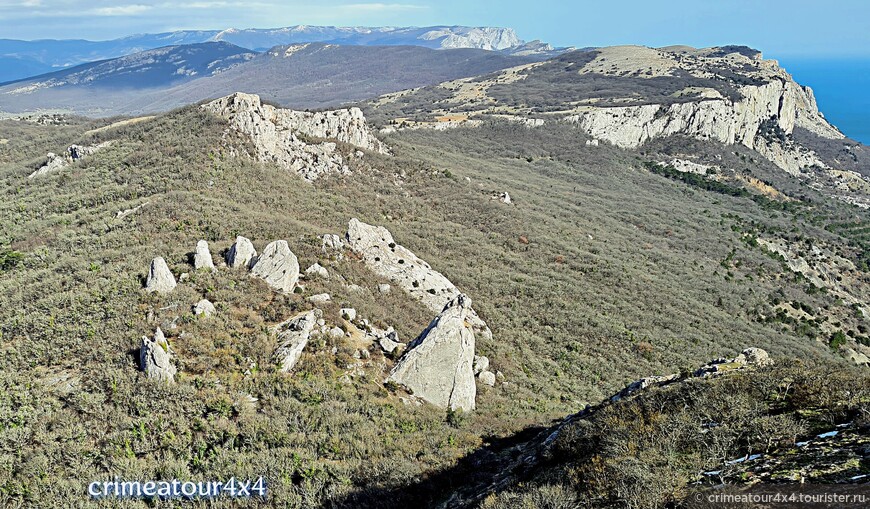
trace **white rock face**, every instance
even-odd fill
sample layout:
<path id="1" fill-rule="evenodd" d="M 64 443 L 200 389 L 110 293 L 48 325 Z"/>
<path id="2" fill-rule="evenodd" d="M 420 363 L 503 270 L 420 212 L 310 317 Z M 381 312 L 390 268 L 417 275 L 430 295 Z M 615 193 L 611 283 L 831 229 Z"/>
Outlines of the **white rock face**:
<path id="1" fill-rule="evenodd" d="M 289 372 L 297 363 L 314 330 L 321 315 L 320 310 L 311 310 L 288 320 L 278 325 L 275 330 L 277 335 L 278 346 L 274 355 L 282 372 Z"/>
<path id="2" fill-rule="evenodd" d="M 346 240 L 351 249 L 361 256 L 367 267 L 375 273 L 393 282 L 436 313 L 442 312 L 446 304 L 454 299 L 461 293 L 445 276 L 431 268 L 428 263 L 420 259 L 413 253 L 395 242 L 391 234 L 386 228 L 369 225 L 353 217 L 349 224 Z M 488 338 L 492 338 L 492 333 L 485 323 L 472 308 L 467 314 L 469 322 L 474 326 L 476 332 Z"/>
<path id="3" fill-rule="evenodd" d="M 243 236 L 238 236 L 235 242 L 228 252 L 226 256 L 227 265 L 232 268 L 250 268 L 256 260 L 257 253 L 251 241 Z"/>
<path id="4" fill-rule="evenodd" d="M 760 85 L 747 85 L 739 88 L 741 99 L 735 102 L 723 97 L 712 99 L 664 105 L 655 104 L 617 107 L 584 107 L 576 114 L 566 117 L 567 121 L 576 123 L 596 139 L 604 140 L 623 148 L 636 148 L 652 139 L 677 134 L 687 135 L 700 139 L 719 141 L 725 144 L 740 144 L 756 150 L 782 168 L 794 174 L 803 167 L 815 164 L 826 167 L 817 157 L 809 151 L 768 140 L 764 133 L 763 124 L 773 118 L 777 128 L 790 135 L 796 127 L 802 127 L 829 139 L 841 139 L 845 137 L 819 114 L 812 92 L 791 80 L 783 71 L 785 81 L 776 80 Z"/>
<path id="5" fill-rule="evenodd" d="M 146 282 L 146 291 L 165 294 L 170 292 L 178 285 L 166 262 L 162 257 L 157 257 L 152 260 L 148 276 Z"/>
<path id="6" fill-rule="evenodd" d="M 197 244 L 194 256 L 194 266 L 196 270 L 210 270 L 214 272 L 215 268 L 209 248 L 208 242 L 204 240 L 200 240 Z"/>
<path id="7" fill-rule="evenodd" d="M 461 293 L 451 300 L 420 336 L 409 345 L 408 349 L 390 373 L 388 380 L 402 385 L 408 388 L 417 396 L 438 407 L 456 410 L 470 411 L 475 409 L 476 388 L 473 367 L 475 340 L 474 332 L 467 322 L 471 309 L 471 300 Z"/>
<path id="8" fill-rule="evenodd" d="M 319 264 L 320 263 L 315 263 L 306 269 L 305 272 L 306 278 L 310 279 L 314 278 L 329 279 L 329 273 L 327 269 Z"/>
<path id="9" fill-rule="evenodd" d="M 212 316 L 216 313 L 216 309 L 214 305 L 210 301 L 206 299 L 201 299 L 194 307 L 194 314 L 197 316 L 202 316 L 208 318 Z"/>
<path id="10" fill-rule="evenodd" d="M 388 152 L 369 128 L 361 111 L 355 108 L 312 113 L 278 108 L 263 104 L 257 95 L 237 93 L 202 105 L 205 109 L 228 120 L 233 129 L 250 137 L 256 147 L 258 158 L 264 162 L 273 162 L 300 175 L 307 180 L 312 181 L 327 173 L 347 173 L 348 169 L 341 154 L 337 151 L 335 143 L 329 142 L 310 143 L 299 137 L 328 139 L 350 144 L 360 148 L 383 153 Z"/>
<path id="11" fill-rule="evenodd" d="M 253 275 L 262 279 L 273 288 L 284 293 L 291 293 L 299 280 L 300 269 L 297 257 L 289 248 L 287 241 L 283 240 L 278 240 L 267 245 L 251 269 Z"/>
<path id="12" fill-rule="evenodd" d="M 174 383 L 174 377 L 177 371 L 171 362 L 171 349 L 162 331 L 159 327 L 152 338 L 143 335 L 140 350 L 140 366 L 148 378 L 170 383 Z"/>

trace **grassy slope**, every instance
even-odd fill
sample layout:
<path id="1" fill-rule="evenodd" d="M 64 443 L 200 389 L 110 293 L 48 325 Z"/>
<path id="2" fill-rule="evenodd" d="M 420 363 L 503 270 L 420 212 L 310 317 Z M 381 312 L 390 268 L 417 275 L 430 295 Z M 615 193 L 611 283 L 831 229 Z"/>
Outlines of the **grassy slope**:
<path id="1" fill-rule="evenodd" d="M 26 179 L 42 153 L 90 138 L 72 134 L 77 128 L 32 128 L 33 137 L 19 141 L 19 124 L 2 123 L 0 137 L 12 140 L 0 149 L 0 242 L 26 254 L 23 265 L 0 275 L 0 501 L 80 499 L 85 481 L 113 475 L 130 478 L 269 476 L 272 503 L 307 506 L 344 496 L 358 485 L 396 487 L 432 470 L 448 467 L 491 435 L 501 436 L 570 413 L 588 401 L 597 401 L 638 376 L 668 372 L 753 345 L 768 349 L 775 356 L 813 357 L 836 362 L 824 346 L 755 322 L 751 310 L 775 288 L 792 282 L 765 283 L 745 276 L 780 271 L 779 263 L 741 241 L 728 214 L 789 225 L 789 218 L 774 219 L 749 200 L 702 193 L 642 170 L 633 153 L 582 146 L 582 136 L 570 129 L 505 127 L 472 131 L 403 133 L 387 140 L 396 148 L 396 157 L 366 156 L 376 170 L 311 186 L 281 170 L 230 157 L 219 149 L 223 125 L 190 108 L 152 121 L 99 134 L 120 140 L 106 151 L 57 175 L 32 182 Z M 315 234 L 343 231 L 351 216 L 389 227 L 396 238 L 465 290 L 494 331 L 494 340 L 477 344 L 511 383 L 480 393 L 478 412 L 458 424 L 431 408 L 407 408 L 380 386 L 380 372 L 348 382 L 340 380 L 352 352 L 346 344 L 313 344 L 294 377 L 275 374 L 269 359 L 274 345 L 267 328 L 307 305 L 302 296 L 281 297 L 242 274 L 195 275 L 169 297 L 147 296 L 140 289 L 150 258 L 164 255 L 176 274 L 192 270 L 186 259 L 200 237 L 211 241 L 213 254 L 227 248 L 237 233 L 250 237 L 260 249 L 267 241 L 286 237 L 304 267 L 322 257 Z M 351 304 L 372 320 L 395 326 L 407 340 L 427 324 L 429 313 L 395 293 L 389 298 L 373 298 L 377 280 L 350 259 L 330 264 L 332 270 L 369 289 L 363 296 L 350 295 L 339 283 L 309 285 L 308 294 L 328 290 L 337 300 L 326 312 L 336 320 L 339 303 Z M 138 374 L 135 352 L 141 336 L 179 315 L 179 329 L 168 331 L 182 368 L 178 386 L 161 387 Z M 195 321 L 188 310 L 203 294 L 218 304 L 217 324 Z M 64 390 L 49 379 L 58 372 L 81 378 L 76 390 Z M 259 397 L 260 412 L 235 402 L 241 392 Z M 491 191 L 505 191 L 516 200 L 512 207 L 490 199 Z M 720 265 L 733 248 L 743 262 L 739 269 Z M 149 201 L 149 205 L 122 221 L 115 212 Z M 396 186 L 394 172 L 406 173 L 402 186 Z"/>

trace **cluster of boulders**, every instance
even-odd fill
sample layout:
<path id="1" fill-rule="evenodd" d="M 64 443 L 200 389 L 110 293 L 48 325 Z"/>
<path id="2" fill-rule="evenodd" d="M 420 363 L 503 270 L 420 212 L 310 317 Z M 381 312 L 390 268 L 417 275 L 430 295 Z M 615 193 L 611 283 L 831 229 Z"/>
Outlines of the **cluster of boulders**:
<path id="1" fill-rule="evenodd" d="M 382 329 L 359 315 L 354 307 L 342 307 L 338 313 L 345 325 L 329 326 L 320 307 L 331 302 L 333 298 L 325 292 L 306 297 L 315 308 L 289 318 L 274 328 L 278 344 L 273 357 L 282 372 L 289 372 L 294 368 L 312 337 L 322 335 L 333 338 L 354 337 L 354 341 L 363 348 L 353 356 L 361 362 L 347 368 L 358 369 L 371 354 L 370 347 L 380 348 L 386 356 L 398 359 L 385 382 L 403 386 L 413 395 L 413 399 L 454 410 L 470 411 L 474 409 L 478 383 L 489 387 L 505 380 L 501 373 L 491 370 L 488 358 L 476 355 L 476 334 L 491 338 L 491 332 L 474 310 L 469 297 L 461 293 L 449 280 L 407 249 L 397 244 L 388 230 L 351 219 L 345 238 L 332 234 L 321 235 L 321 246 L 325 256 L 340 258 L 345 250 L 351 250 L 374 272 L 391 282 L 378 284 L 378 293 L 387 294 L 396 285 L 438 313 L 427 327 L 410 345 L 402 343 L 393 327 Z M 225 257 L 226 267 L 246 270 L 280 293 L 293 293 L 302 275 L 309 281 L 333 277 L 329 270 L 318 263 L 311 264 L 301 275 L 299 262 L 284 239 L 271 242 L 259 254 L 250 239 L 238 235 Z M 154 339 L 143 340 L 141 350 L 142 368 L 149 377 L 172 382 L 175 372 L 171 365 L 172 351 L 161 331 Z M 159 257 L 152 260 L 145 286 L 146 291 L 164 294 L 172 292 L 178 284 L 164 259 Z M 197 243 L 192 262 L 196 270 L 216 271 L 207 241 L 202 240 Z M 209 318 L 217 312 L 214 304 L 203 298 L 192 308 L 195 315 Z M 349 283 L 346 288 L 353 293 L 363 289 Z"/>

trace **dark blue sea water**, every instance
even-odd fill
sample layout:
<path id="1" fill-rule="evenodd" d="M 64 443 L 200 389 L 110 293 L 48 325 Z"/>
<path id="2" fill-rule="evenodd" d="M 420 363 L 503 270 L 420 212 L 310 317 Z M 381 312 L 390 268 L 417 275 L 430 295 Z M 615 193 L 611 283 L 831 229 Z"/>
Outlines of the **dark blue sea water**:
<path id="1" fill-rule="evenodd" d="M 779 58 L 780 63 L 800 84 L 809 86 L 813 89 L 820 109 L 828 120 L 849 137 L 870 146 L 870 59 L 819 59 Z"/>

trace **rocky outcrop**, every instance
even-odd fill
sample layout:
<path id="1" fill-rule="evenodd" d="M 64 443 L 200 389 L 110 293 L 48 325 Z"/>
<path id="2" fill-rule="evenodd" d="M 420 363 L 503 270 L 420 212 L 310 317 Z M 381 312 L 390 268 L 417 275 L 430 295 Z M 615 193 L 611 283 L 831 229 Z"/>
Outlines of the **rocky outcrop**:
<path id="1" fill-rule="evenodd" d="M 94 154 L 101 149 L 110 145 L 112 141 L 108 141 L 96 145 L 90 146 L 71 145 L 67 149 L 66 153 L 62 154 L 48 153 L 46 162 L 39 168 L 27 177 L 31 179 L 57 172 L 67 166 L 78 160 Z"/>
<path id="2" fill-rule="evenodd" d="M 149 273 L 146 280 L 146 291 L 165 294 L 170 292 L 178 285 L 166 262 L 162 257 L 157 257 L 152 260 L 150 267 Z"/>
<path id="3" fill-rule="evenodd" d="M 204 240 L 198 241 L 194 255 L 194 266 L 196 270 L 210 270 L 214 272 L 215 268 L 209 248 L 208 242 Z"/>
<path id="4" fill-rule="evenodd" d="M 291 371 L 301 357 L 302 353 L 317 325 L 318 320 L 322 315 L 321 310 L 311 310 L 288 320 L 278 325 L 275 329 L 278 341 L 278 346 L 275 353 L 276 360 L 280 367 L 280 371 L 285 372 Z"/>
<path id="5" fill-rule="evenodd" d="M 148 378 L 170 383 L 174 383 L 174 377 L 177 372 L 171 361 L 171 349 L 161 329 L 159 327 L 155 332 L 153 339 L 143 335 L 140 350 L 140 366 L 142 370 Z"/>
<path id="6" fill-rule="evenodd" d="M 801 168 L 814 165 L 825 167 L 824 163 L 812 152 L 790 144 L 782 138 L 793 133 L 795 127 L 802 127 L 821 136 L 833 139 L 843 139 L 843 135 L 827 122 L 820 114 L 811 91 L 795 83 L 783 72 L 783 76 L 760 85 L 748 85 L 737 88 L 741 99 L 735 101 L 722 97 L 666 105 L 658 104 L 606 107 L 587 106 L 565 119 L 577 124 L 594 138 L 604 140 L 623 148 L 637 148 L 652 139 L 679 134 L 706 140 L 714 140 L 728 145 L 740 144 L 756 150 L 782 168 L 792 173 L 798 173 Z"/>
<path id="7" fill-rule="evenodd" d="M 402 246 L 395 242 L 390 232 L 386 228 L 369 225 L 354 218 L 350 222 L 346 236 L 346 240 L 350 248 L 361 257 L 368 268 L 376 274 L 393 282 L 436 313 L 441 312 L 447 304 L 455 299 L 461 293 L 444 275 L 432 269 L 430 265 Z M 492 338 L 491 330 L 472 308 L 467 313 L 467 319 L 474 326 L 475 332 L 487 338 Z"/>
<path id="8" fill-rule="evenodd" d="M 371 151 L 386 153 L 386 149 L 370 130 L 361 111 L 356 108 L 311 113 L 278 108 L 264 104 L 257 95 L 237 93 L 202 105 L 205 109 L 228 120 L 232 128 L 250 138 L 256 148 L 258 158 L 264 162 L 273 162 L 300 175 L 307 180 L 312 181 L 327 173 L 347 173 L 348 169 L 334 142 L 326 141 L 316 142 L 308 141 L 312 138 L 338 141 Z"/>
<path id="9" fill-rule="evenodd" d="M 403 385 L 412 391 L 414 395 L 438 407 L 455 410 L 470 411 L 475 409 L 476 386 L 473 369 L 475 342 L 474 332 L 467 321 L 471 312 L 471 300 L 463 294 L 459 294 L 449 302 L 421 335 L 409 345 L 407 350 L 390 373 L 388 380 Z"/>
<path id="10" fill-rule="evenodd" d="M 299 280 L 300 269 L 297 257 L 289 248 L 287 241 L 283 240 L 278 240 L 267 245 L 251 269 L 253 275 L 262 279 L 273 288 L 284 293 L 291 293 Z"/>
<path id="11" fill-rule="evenodd" d="M 238 235 L 235 242 L 231 247 L 226 256 L 227 265 L 232 268 L 250 268 L 256 260 L 257 253 L 251 241 L 244 237 Z"/>

